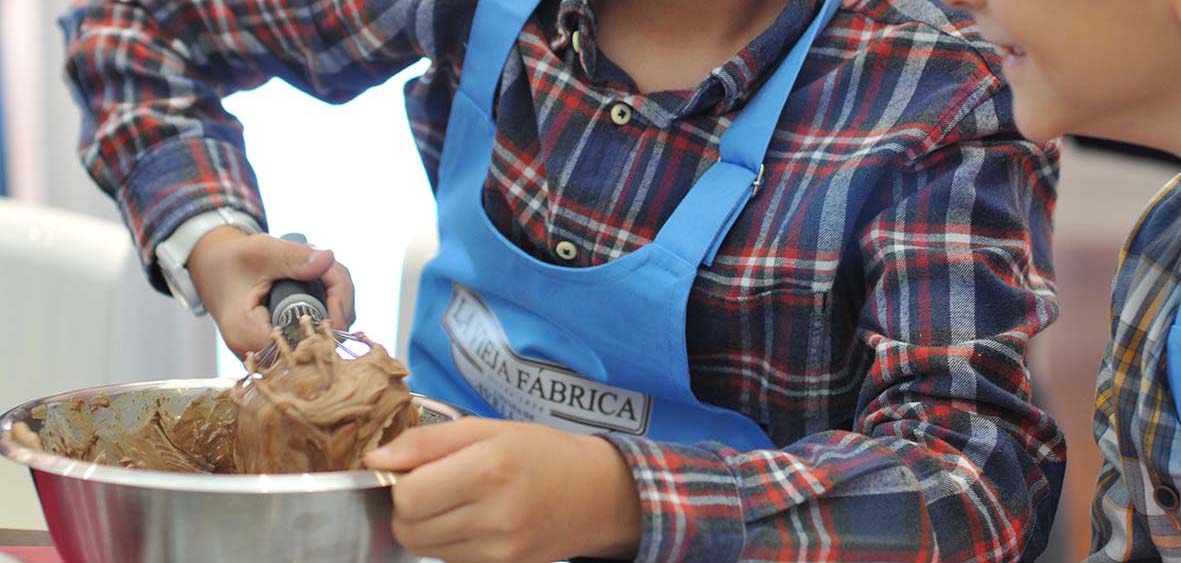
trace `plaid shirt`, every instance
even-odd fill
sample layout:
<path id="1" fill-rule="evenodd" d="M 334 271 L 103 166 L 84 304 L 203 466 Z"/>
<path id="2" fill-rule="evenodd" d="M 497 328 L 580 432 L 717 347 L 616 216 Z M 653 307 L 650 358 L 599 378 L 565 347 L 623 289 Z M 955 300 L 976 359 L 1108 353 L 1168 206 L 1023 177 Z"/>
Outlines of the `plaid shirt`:
<path id="1" fill-rule="evenodd" d="M 1174 559 L 1181 558 L 1181 504 L 1177 488 L 1181 480 L 1181 424 L 1166 377 L 1165 345 L 1181 299 L 1181 226 L 1181 175 L 1158 194 L 1130 235 L 1122 251 L 1112 296 L 1112 337 L 1098 379 L 1094 433 L 1104 459 L 1092 508 L 1092 562 Z"/>
<path id="2" fill-rule="evenodd" d="M 639 560 L 1001 560 L 1039 553 L 1044 546 L 1060 488 L 1066 446 L 1053 420 L 1030 403 L 1030 377 L 1024 359 L 1027 342 L 1056 317 L 1049 246 L 1057 151 L 1022 140 L 1016 132 L 998 61 L 965 16 L 930 0 L 848 0 L 815 45 L 771 142 L 764 186 L 738 219 L 711 267 L 702 269 L 689 299 L 687 325 L 692 387 L 702 400 L 745 413 L 764 428 L 780 450 L 741 452 L 717 443 L 678 445 L 619 435 L 609 436 L 632 467 L 645 514 Z M 433 183 L 473 12 L 473 1 L 91 0 L 62 19 L 70 42 L 68 74 L 86 111 L 81 153 L 95 180 L 118 201 L 154 280 L 153 248 L 188 216 L 222 205 L 264 218 L 237 121 L 222 110 L 218 97 L 278 76 L 327 101 L 345 101 L 425 56 L 433 65 L 406 89 L 409 114 L 425 167 Z M 772 26 L 693 89 L 646 94 L 595 45 L 595 18 L 587 0 L 547 1 L 527 24 L 507 62 L 496 104 L 497 136 L 483 204 L 496 225 L 515 244 L 538 258 L 571 266 L 552 251 L 557 241 L 570 240 L 580 249 L 573 264 L 592 267 L 648 244 L 697 177 L 718 157 L 719 136 L 814 15 L 816 0 L 793 0 Z M 620 101 L 633 108 L 630 121 L 616 125 L 609 112 Z"/>

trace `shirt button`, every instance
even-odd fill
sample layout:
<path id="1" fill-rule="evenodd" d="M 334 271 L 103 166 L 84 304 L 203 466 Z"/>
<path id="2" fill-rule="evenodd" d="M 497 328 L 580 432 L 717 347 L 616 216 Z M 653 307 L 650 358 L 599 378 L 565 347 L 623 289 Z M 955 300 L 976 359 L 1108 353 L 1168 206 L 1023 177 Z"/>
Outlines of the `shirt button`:
<path id="1" fill-rule="evenodd" d="M 611 119 L 616 125 L 623 126 L 630 122 L 632 115 L 632 109 L 625 103 L 620 102 L 611 107 L 610 113 Z"/>
<path id="2" fill-rule="evenodd" d="M 561 241 L 555 246 L 555 251 L 558 256 L 564 260 L 573 260 L 577 255 L 577 249 L 574 244 L 568 241 Z"/>
<path id="3" fill-rule="evenodd" d="M 577 53 L 582 53 L 581 35 L 580 31 L 576 30 L 572 34 L 571 41 L 573 50 Z"/>
<path id="4" fill-rule="evenodd" d="M 1166 485 L 1159 485 L 1154 489 L 1153 494 L 1154 499 L 1161 508 L 1167 511 L 1177 510 L 1181 503 L 1181 498 L 1174 487 Z"/>

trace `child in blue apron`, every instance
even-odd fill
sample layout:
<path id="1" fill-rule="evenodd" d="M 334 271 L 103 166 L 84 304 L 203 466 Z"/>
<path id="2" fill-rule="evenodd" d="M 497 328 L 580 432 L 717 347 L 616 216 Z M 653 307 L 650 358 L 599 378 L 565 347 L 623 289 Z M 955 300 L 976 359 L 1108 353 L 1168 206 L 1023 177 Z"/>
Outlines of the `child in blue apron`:
<path id="1" fill-rule="evenodd" d="M 341 329 L 352 320 L 351 279 L 330 254 L 269 237 L 236 122 L 219 108 L 219 96 L 277 75 L 326 100 L 344 101 L 425 55 L 433 66 L 407 89 L 408 111 L 438 203 L 440 250 L 424 271 L 408 359 L 414 390 L 465 407 L 483 417 L 411 430 L 366 458 L 371 467 L 406 472 L 394 489 L 393 533 L 410 551 L 451 561 L 541 561 L 589 555 L 650 561 L 1019 559 L 1036 557 L 1045 546 L 1060 487 L 1066 447 L 1052 419 L 1032 405 L 1024 344 L 1055 317 L 1048 244 L 1057 153 L 1016 135 L 998 59 L 969 34 L 964 16 L 929 0 L 842 3 L 837 0 L 453 1 L 294 2 L 250 0 L 180 2 L 90 0 L 62 20 L 71 41 L 68 74 L 86 111 L 82 156 L 97 181 L 120 201 L 152 281 L 192 306 L 209 309 L 235 352 L 260 347 L 268 331 L 258 303 L 272 279 L 324 279 L 331 317 Z"/>
<path id="2" fill-rule="evenodd" d="M 1181 289 L 1181 175 L 1160 191 L 1140 217 L 1121 252 L 1112 298 L 1112 339 L 1099 373 L 1094 430 L 1103 459 L 1091 513 L 1093 533 L 1091 561 L 1177 560 L 1181 555 L 1181 417 L 1181 317 L 1177 313 Z M 1132 3 L 1065 0 L 955 0 L 948 3 L 974 11 L 986 38 L 1000 44 L 1007 53 L 1005 72 L 1014 90 L 1017 122 L 1022 132 L 1034 139 L 1046 139 L 1071 132 L 1149 146 L 1181 156 L 1181 0 L 1144 0 Z"/>

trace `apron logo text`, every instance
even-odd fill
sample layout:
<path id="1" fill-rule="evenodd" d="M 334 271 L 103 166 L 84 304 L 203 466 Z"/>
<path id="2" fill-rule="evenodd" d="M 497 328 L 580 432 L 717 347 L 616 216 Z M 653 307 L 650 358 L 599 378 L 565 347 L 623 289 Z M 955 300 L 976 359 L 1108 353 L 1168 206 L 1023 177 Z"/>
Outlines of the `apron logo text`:
<path id="1" fill-rule="evenodd" d="M 469 289 L 456 284 L 442 323 L 452 343 L 452 356 L 461 373 L 479 394 L 508 419 L 542 422 L 565 430 L 584 433 L 612 430 L 636 434 L 646 433 L 652 402 L 651 397 L 629 390 L 612 387 L 584 377 L 562 366 L 520 356 L 512 348 L 498 319 L 482 300 Z"/>

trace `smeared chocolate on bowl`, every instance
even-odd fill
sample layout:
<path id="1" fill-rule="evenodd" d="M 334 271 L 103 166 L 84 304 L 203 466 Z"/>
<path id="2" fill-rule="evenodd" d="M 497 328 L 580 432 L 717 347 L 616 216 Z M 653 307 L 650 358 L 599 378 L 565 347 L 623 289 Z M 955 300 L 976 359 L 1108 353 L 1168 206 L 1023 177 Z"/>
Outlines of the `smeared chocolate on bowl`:
<path id="1" fill-rule="evenodd" d="M 354 360 L 338 356 L 335 337 L 326 322 L 316 328 L 307 318 L 301 322 L 305 336 L 293 350 L 278 333 L 274 334 L 281 357 L 270 367 L 259 371 L 250 359 L 246 368 L 254 375 L 242 379 L 232 388 L 193 400 L 178 417 L 168 416 L 162 404 L 116 439 L 100 439 L 94 419 L 109 414 L 110 403 L 104 396 L 74 402 L 64 411 L 70 431 L 39 435 L 22 422 L 15 424 L 11 435 L 24 446 L 84 461 L 142 469 L 205 473 L 295 473 L 362 469 L 362 456 L 420 421 L 404 378 L 409 372 L 380 345 L 358 335 L 370 350 Z M 44 419 L 44 413 L 33 413 L 33 418 Z"/>

